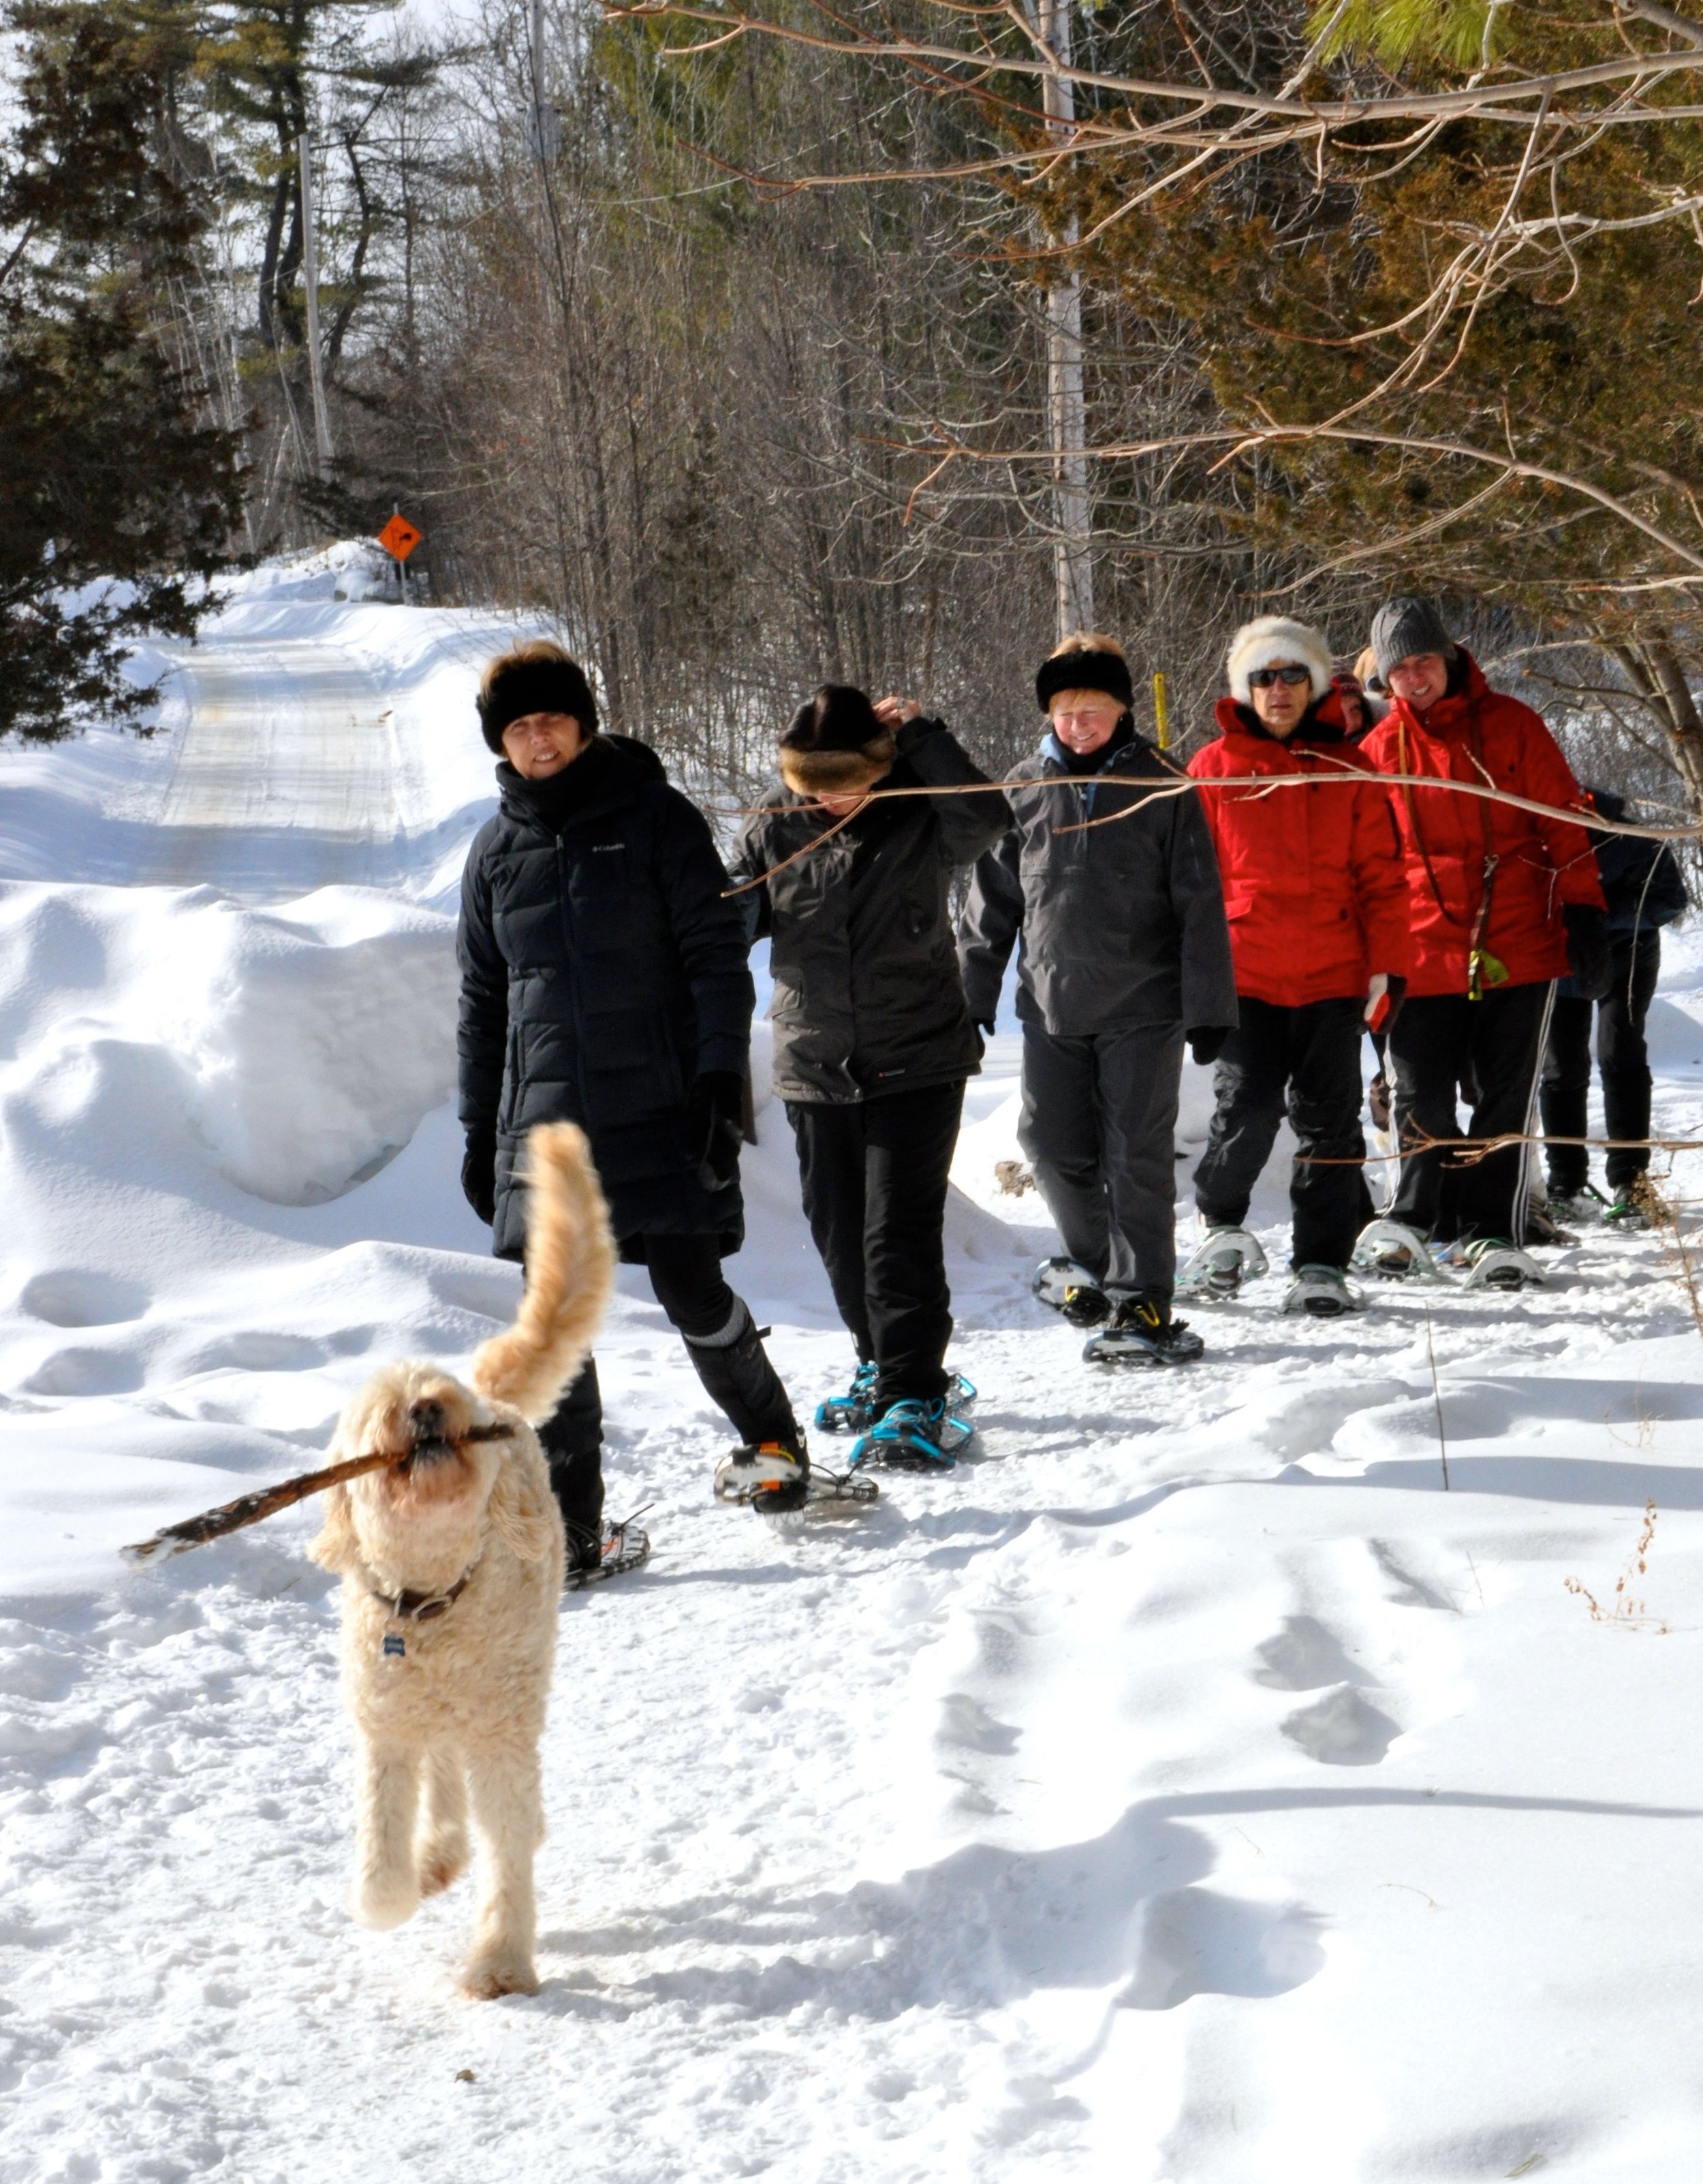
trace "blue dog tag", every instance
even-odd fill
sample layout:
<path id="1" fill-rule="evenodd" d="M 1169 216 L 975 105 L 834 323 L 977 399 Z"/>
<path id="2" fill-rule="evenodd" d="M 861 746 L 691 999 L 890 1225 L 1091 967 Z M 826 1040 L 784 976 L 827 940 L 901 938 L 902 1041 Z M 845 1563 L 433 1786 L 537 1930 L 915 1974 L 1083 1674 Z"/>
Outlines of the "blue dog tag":
<path id="1" fill-rule="evenodd" d="M 403 1635 L 396 1633 L 387 1633 L 383 1638 L 382 1652 L 384 1658 L 405 1658 L 405 1646 Z"/>

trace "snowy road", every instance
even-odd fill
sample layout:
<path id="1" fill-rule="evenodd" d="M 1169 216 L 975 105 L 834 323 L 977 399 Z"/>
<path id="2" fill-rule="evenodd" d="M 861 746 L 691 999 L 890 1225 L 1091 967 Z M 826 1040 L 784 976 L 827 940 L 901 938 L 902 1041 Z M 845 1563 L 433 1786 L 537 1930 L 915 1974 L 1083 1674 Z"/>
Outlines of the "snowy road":
<path id="1" fill-rule="evenodd" d="M 1208 1359 L 1175 1375 L 1093 1375 L 1024 1284 L 1047 1237 L 1033 1201 L 998 1195 L 993 1167 L 1013 1150 L 1015 1040 L 1002 1034 L 969 1095 L 950 1234 L 960 1363 L 983 1389 L 980 1441 L 950 1478 L 892 1478 L 868 1516 L 769 1524 L 711 1504 L 706 1481 L 724 1436 L 642 1280 L 628 1273 L 600 1349 L 615 1509 L 653 1502 L 650 1568 L 564 1606 L 539 1875 L 544 1991 L 486 2007 L 455 1998 L 465 1886 L 390 1936 L 358 1931 L 342 1910 L 351 1789 L 333 1667 L 334 1596 L 304 1556 L 307 1511 L 142 1575 L 118 1563 L 118 1543 L 313 1460 L 346 1391 L 394 1353 L 462 1357 L 512 1309 L 516 1285 L 456 1192 L 447 904 L 490 783 L 469 699 L 490 625 L 312 601 L 235 614 L 193 660 L 197 712 L 159 739 L 0 761 L 0 2184 L 347 2184 L 349 2179 L 681 2184 L 757 2175 L 803 2184 L 1463 2184 L 1482 2177 L 1693 2184 L 1703 2168 L 1703 1346 L 1671 1244 L 1586 1230 L 1522 1297 L 1382 1290 L 1352 1323 L 1285 1321 L 1277 1274 L 1201 1318 Z M 751 1242 L 732 1269 L 805 1403 L 845 1379 L 848 1353 L 800 1218 L 788 1134 L 769 1108 L 746 1166 Z M 1663 1126 L 1703 1132 L 1703 943 L 1675 938 L 1652 1024 Z M 1254 1216 L 1281 1263 L 1281 1173 Z"/>
<path id="2" fill-rule="evenodd" d="M 176 654 L 189 710 L 159 804 L 134 879 L 141 884 L 215 884 L 237 895 L 273 894 L 282 886 L 372 883 L 376 859 L 400 833 L 400 814 L 416 800 L 406 749 L 394 733 L 394 712 L 371 667 L 340 646 L 306 639 L 226 644 Z"/>

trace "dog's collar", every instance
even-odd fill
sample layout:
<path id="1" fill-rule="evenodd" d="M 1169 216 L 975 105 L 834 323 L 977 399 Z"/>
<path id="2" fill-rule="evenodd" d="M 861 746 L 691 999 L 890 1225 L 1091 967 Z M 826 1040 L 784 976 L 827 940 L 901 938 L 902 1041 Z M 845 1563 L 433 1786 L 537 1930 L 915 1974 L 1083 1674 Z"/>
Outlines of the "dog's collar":
<path id="1" fill-rule="evenodd" d="M 439 1591 L 429 1593 L 405 1590 L 391 1595 L 369 1582 L 370 1593 L 388 1609 L 388 1619 L 425 1623 L 433 1621 L 446 1614 L 467 1588 L 477 1566 L 477 1558 L 452 1585 Z"/>

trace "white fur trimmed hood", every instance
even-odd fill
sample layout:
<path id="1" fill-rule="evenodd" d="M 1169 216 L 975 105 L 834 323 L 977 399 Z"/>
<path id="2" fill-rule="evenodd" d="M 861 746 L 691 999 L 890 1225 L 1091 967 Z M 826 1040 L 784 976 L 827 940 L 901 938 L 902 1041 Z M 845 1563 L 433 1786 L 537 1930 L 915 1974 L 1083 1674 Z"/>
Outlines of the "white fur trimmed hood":
<path id="1" fill-rule="evenodd" d="M 1257 669 L 1285 663 L 1304 664 L 1310 671 L 1313 699 L 1322 698 L 1332 687 L 1332 660 L 1325 636 L 1313 627 L 1287 617 L 1273 616 L 1252 621 L 1237 631 L 1227 650 L 1226 666 L 1231 694 L 1244 706 L 1252 701 L 1248 677 Z"/>

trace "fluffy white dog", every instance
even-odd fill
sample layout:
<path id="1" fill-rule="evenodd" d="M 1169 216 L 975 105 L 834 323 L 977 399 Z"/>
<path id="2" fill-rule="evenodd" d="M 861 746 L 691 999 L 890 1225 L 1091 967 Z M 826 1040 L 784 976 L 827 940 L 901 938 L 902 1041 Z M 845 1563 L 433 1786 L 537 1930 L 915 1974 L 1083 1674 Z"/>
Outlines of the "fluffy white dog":
<path id="1" fill-rule="evenodd" d="M 544 1834 L 538 1754 L 552 1671 L 564 1568 L 564 1533 L 534 1425 L 548 1417 L 589 1351 L 612 1284 L 615 1254 L 602 1196 L 582 1132 L 565 1123 L 532 1133 L 527 1289 L 515 1324 L 476 1353 L 468 1387 L 429 1363 L 398 1362 L 380 1372 L 342 1412 L 331 1461 L 394 1449 L 395 1462 L 330 1490 L 324 1526 L 310 1552 L 342 1578 L 342 1676 L 358 1744 L 354 1917 L 373 1928 L 392 1929 L 455 1879 L 467 1864 L 469 1797 L 482 1854 L 477 1926 L 461 1991 L 476 1998 L 536 1991 L 533 1858 Z"/>

